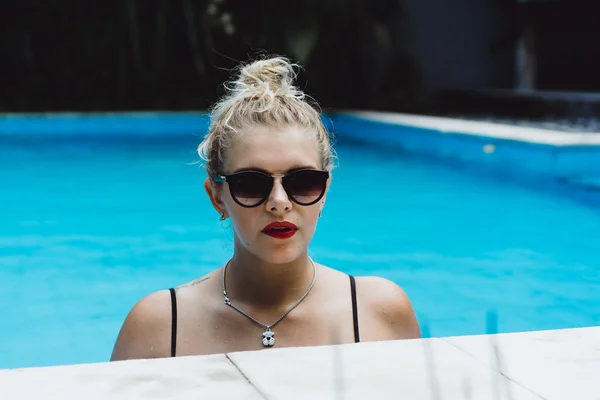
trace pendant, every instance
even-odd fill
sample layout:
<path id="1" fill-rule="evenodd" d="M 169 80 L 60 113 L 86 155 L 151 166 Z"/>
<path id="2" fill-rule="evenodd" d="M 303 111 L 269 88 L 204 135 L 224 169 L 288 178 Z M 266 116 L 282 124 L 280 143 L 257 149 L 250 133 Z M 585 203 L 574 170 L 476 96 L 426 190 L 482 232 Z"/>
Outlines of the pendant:
<path id="1" fill-rule="evenodd" d="M 263 339 L 262 341 L 264 346 L 267 347 L 273 346 L 275 343 L 274 334 L 275 333 L 271 331 L 270 327 L 267 327 L 265 331 L 262 335 L 263 335 Z"/>

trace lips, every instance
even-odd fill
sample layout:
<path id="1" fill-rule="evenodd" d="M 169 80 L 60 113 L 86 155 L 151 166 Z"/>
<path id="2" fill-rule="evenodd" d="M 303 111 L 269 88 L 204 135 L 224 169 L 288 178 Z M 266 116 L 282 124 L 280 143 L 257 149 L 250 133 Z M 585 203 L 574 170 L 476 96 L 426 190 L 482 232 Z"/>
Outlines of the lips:
<path id="1" fill-rule="evenodd" d="M 295 224 L 287 221 L 277 221 L 269 224 L 264 228 L 262 232 L 272 237 L 279 239 L 287 239 L 292 237 L 297 232 L 298 228 Z"/>

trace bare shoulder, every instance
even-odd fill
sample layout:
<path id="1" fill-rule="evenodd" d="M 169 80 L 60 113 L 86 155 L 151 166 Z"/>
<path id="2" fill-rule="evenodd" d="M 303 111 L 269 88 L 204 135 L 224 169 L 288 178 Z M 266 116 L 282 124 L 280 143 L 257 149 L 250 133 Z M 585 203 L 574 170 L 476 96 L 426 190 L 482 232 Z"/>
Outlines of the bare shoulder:
<path id="1" fill-rule="evenodd" d="M 169 290 L 161 290 L 148 295 L 143 298 L 135 304 L 128 314 L 122 326 L 116 341 L 110 361 L 136 359 L 170 357 L 171 309 L 171 299 Z"/>
<path id="2" fill-rule="evenodd" d="M 402 288 L 395 283 L 387 279 L 379 277 L 356 277 L 356 284 L 357 296 L 360 310 L 367 311 L 369 315 L 373 315 L 379 324 L 384 330 L 385 339 L 401 339 L 420 338 L 421 334 L 419 325 L 416 316 L 409 298 Z"/>

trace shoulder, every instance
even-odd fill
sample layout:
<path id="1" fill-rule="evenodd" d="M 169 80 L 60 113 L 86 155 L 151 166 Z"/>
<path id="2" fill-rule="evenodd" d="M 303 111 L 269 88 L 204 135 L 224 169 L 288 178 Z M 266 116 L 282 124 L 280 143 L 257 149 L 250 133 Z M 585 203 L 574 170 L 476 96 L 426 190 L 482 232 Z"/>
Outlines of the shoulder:
<path id="1" fill-rule="evenodd" d="M 369 315 L 373 315 L 383 328 L 387 331 L 387 335 L 391 339 L 398 339 L 421 338 L 421 333 L 417 319 L 411 303 L 407 295 L 402 288 L 393 282 L 387 279 L 379 277 L 356 277 L 356 284 L 357 296 L 360 309 L 369 313 Z"/>
<path id="2" fill-rule="evenodd" d="M 110 361 L 132 359 L 170 357 L 170 346 L 171 324 L 172 320 L 171 297 L 169 290 L 161 290 L 148 295 L 137 302 L 129 312 L 119 332 Z"/>

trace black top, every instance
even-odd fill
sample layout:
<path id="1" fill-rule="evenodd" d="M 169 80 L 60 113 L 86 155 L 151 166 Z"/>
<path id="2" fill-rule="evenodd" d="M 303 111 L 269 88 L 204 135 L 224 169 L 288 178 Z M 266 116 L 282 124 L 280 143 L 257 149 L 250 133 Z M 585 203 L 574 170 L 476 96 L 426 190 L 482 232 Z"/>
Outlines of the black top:
<path id="1" fill-rule="evenodd" d="M 171 288 L 170 291 L 171 296 L 172 318 L 171 341 L 171 357 L 175 357 L 176 353 L 177 326 L 177 312 L 176 293 L 174 288 Z"/>
<path id="2" fill-rule="evenodd" d="M 174 288 L 169 289 L 171 296 L 172 319 L 171 340 L 171 357 L 175 357 L 176 353 L 177 325 L 177 311 L 176 294 Z M 357 301 L 356 290 L 355 278 L 351 275 L 349 277 L 350 282 L 353 318 L 353 322 L 355 343 L 361 342 L 360 341 L 358 319 Z"/>

